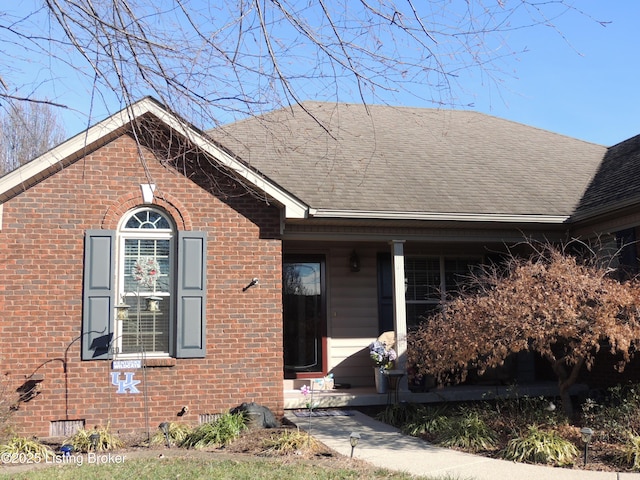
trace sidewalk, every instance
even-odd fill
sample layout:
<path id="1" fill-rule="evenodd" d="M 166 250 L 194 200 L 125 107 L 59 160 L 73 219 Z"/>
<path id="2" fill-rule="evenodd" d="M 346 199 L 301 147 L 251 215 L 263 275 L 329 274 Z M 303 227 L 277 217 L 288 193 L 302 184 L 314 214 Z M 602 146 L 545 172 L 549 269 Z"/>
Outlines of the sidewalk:
<path id="1" fill-rule="evenodd" d="M 614 480 L 640 480 L 640 474 L 631 473 L 599 472 L 538 466 L 482 457 L 433 446 L 419 439 L 401 434 L 398 430 L 388 425 L 377 421 L 355 410 L 350 410 L 348 416 L 324 416 L 311 418 L 310 432 L 315 438 L 342 455 L 349 456 L 351 452 L 349 437 L 352 432 L 360 434 L 361 438 L 354 452 L 354 457 L 380 467 L 409 473 L 413 475 L 474 480 Z M 286 418 L 304 430 L 309 429 L 309 419 L 295 416 L 292 412 L 286 412 Z"/>

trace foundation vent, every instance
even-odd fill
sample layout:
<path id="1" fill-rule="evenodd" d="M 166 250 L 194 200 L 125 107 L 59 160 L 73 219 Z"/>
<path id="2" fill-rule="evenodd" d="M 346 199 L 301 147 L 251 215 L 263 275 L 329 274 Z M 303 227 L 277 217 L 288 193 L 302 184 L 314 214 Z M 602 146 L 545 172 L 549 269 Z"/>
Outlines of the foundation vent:
<path id="1" fill-rule="evenodd" d="M 72 436 L 80 430 L 84 428 L 85 422 L 84 420 L 61 420 L 59 421 L 52 421 L 50 425 L 50 436 L 55 437 L 65 437 Z"/>

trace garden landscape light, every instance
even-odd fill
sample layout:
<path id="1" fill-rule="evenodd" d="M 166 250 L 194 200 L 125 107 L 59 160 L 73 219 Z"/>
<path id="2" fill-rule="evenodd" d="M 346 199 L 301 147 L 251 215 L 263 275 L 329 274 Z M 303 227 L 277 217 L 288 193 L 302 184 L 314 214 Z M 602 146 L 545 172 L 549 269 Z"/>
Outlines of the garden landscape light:
<path id="1" fill-rule="evenodd" d="M 584 444 L 584 465 L 588 464 L 587 463 L 588 453 L 588 447 L 594 433 L 592 429 L 587 427 L 583 427 L 580 431 L 581 437 Z"/>
<path id="2" fill-rule="evenodd" d="M 352 432 L 350 435 L 349 439 L 351 447 L 351 458 L 353 458 L 354 450 L 358 443 L 361 437 L 359 433 Z"/>
<path id="3" fill-rule="evenodd" d="M 98 450 L 97 449 L 100 439 L 100 433 L 97 432 L 93 432 L 89 437 L 90 442 L 94 452 Z"/>
<path id="4" fill-rule="evenodd" d="M 169 435 L 170 423 L 168 422 L 164 422 L 160 423 L 159 428 L 162 432 L 164 434 L 167 446 L 167 448 L 170 448 L 170 439 Z"/>

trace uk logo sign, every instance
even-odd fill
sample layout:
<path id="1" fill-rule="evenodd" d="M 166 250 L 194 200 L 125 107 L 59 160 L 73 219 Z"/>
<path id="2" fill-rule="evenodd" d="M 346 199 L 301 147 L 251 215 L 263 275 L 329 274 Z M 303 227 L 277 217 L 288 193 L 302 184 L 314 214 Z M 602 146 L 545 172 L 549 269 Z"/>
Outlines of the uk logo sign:
<path id="1" fill-rule="evenodd" d="M 140 392 L 136 386 L 142 382 L 139 380 L 134 380 L 135 372 L 124 372 L 125 377 L 122 380 L 120 377 L 120 372 L 112 372 L 111 375 L 112 385 L 119 387 L 116 393 L 121 394 L 127 393 L 136 394 Z"/>

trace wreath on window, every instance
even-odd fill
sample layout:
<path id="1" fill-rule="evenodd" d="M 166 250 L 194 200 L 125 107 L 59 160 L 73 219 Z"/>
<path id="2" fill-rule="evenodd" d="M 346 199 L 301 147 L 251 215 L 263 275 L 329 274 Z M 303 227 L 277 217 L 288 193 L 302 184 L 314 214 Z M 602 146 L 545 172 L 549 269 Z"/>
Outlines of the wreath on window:
<path id="1" fill-rule="evenodd" d="M 154 286 L 160 274 L 160 265 L 154 257 L 140 257 L 135 263 L 132 269 L 132 274 L 134 278 L 139 285 L 149 287 Z"/>

